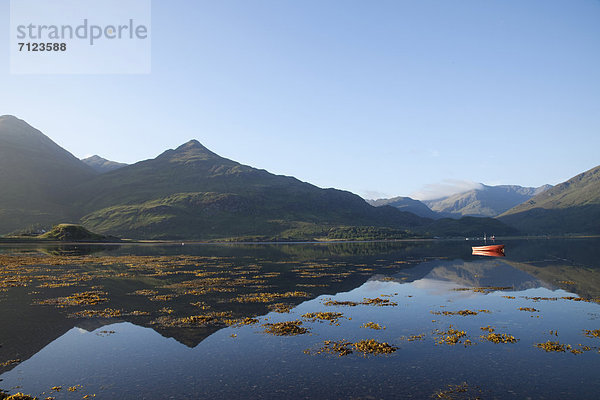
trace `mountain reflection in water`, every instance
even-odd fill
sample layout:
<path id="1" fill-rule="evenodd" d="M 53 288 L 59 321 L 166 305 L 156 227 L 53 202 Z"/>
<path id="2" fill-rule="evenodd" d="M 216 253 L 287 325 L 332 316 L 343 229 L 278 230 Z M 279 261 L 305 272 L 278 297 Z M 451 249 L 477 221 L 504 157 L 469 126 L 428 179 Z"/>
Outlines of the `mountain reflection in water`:
<path id="1" fill-rule="evenodd" d="M 196 295 L 208 310 L 230 310 L 233 318 L 257 317 L 258 324 L 228 327 L 217 319 L 202 326 L 174 327 L 157 326 L 155 322 L 161 314 L 175 319 L 202 313 L 193 303 L 194 296 L 179 294 L 166 302 L 171 314 L 158 312 L 165 304 L 128 293 L 141 290 L 156 290 L 190 280 L 184 266 L 170 269 L 170 276 L 151 276 L 146 271 L 139 276 L 110 276 L 94 277 L 71 288 L 10 287 L 0 294 L 0 316 L 7 326 L 0 333 L 0 362 L 18 359 L 22 361 L 2 367 L 0 387 L 45 397 L 76 398 L 95 393 L 97 398 L 346 398 L 351 396 L 385 398 L 426 398 L 465 382 L 468 396 L 487 398 L 590 398 L 600 387 L 594 374 L 600 364 L 600 340 L 584 332 L 599 329 L 600 270 L 592 263 L 584 264 L 581 258 L 525 252 L 521 242 L 507 258 L 479 258 L 466 255 L 442 260 L 447 243 L 437 246 L 400 245 L 372 250 L 316 246 L 303 253 L 301 247 L 275 248 L 246 247 L 243 254 L 215 261 L 215 268 L 221 264 L 236 274 L 212 281 L 215 286 L 245 276 L 246 266 L 262 265 L 262 269 L 251 268 L 252 274 L 260 274 L 266 289 L 250 289 L 228 286 L 233 292 Z M 52 291 L 79 292 L 101 285 L 110 300 L 95 306 L 57 308 L 52 306 L 32 304 L 32 299 L 59 296 Z M 317 353 L 325 341 L 346 341 L 353 344 L 368 338 L 398 347 L 393 354 L 361 356 L 357 351 L 343 357 Z M 121 315 L 115 318 L 69 318 L 76 310 L 104 308 L 148 311 L 148 316 Z M 299 320 L 309 333 L 294 337 L 265 334 L 263 324 Z M 309 297 L 272 298 L 263 303 L 241 303 L 229 301 L 254 292 L 287 293 L 304 290 Z M 535 346 L 550 341 L 572 346 L 563 352 L 547 352 Z M 338 324 L 305 316 L 321 312 L 341 313 Z M 452 328 L 465 333 L 454 346 L 441 341 Z M 517 343 L 495 343 L 487 340 L 489 333 L 511 335 Z M 284 301 L 293 307 L 289 313 L 268 312 L 270 304 Z M 576 246 L 594 246 L 599 241 L 577 242 Z M 308 281 L 320 286 L 296 287 Z M 63 391 L 51 392 L 52 387 L 63 385 Z M 363 299 L 381 299 L 371 304 Z M 370 323 L 383 329 L 369 329 Z M 540 249 L 536 241 L 531 249 Z"/>

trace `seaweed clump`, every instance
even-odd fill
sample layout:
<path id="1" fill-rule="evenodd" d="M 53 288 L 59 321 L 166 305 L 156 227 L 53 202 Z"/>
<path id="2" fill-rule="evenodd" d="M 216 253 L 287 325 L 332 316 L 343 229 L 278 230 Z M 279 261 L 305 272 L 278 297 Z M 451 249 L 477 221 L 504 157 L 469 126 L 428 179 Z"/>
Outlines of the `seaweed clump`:
<path id="1" fill-rule="evenodd" d="M 569 344 L 562 344 L 557 341 L 548 341 L 544 343 L 539 343 L 534 346 L 543 349 L 547 352 L 564 352 L 569 351 L 574 354 L 581 354 L 584 352 L 593 350 L 588 346 L 579 345 L 579 348 L 573 348 L 573 346 Z"/>
<path id="2" fill-rule="evenodd" d="M 307 313 L 302 315 L 302 318 L 309 320 L 313 322 L 320 321 L 329 321 L 331 325 L 340 326 L 339 321 L 343 316 L 343 314 L 338 312 L 318 312 L 314 313 Z"/>
<path id="3" fill-rule="evenodd" d="M 395 352 L 398 348 L 385 342 L 379 342 L 373 339 L 366 339 L 352 344 L 354 348 L 365 355 L 370 354 L 376 355 L 379 354 L 389 354 Z"/>
<path id="4" fill-rule="evenodd" d="M 259 323 L 259 320 L 255 318 L 247 317 L 243 319 L 227 319 L 224 321 L 227 325 L 238 326 L 236 327 L 247 325 L 253 325 Z"/>
<path id="5" fill-rule="evenodd" d="M 268 306 L 268 309 L 273 312 L 280 313 L 289 313 L 293 307 L 293 305 L 284 303 L 275 303 Z"/>
<path id="6" fill-rule="evenodd" d="M 488 332 L 488 334 L 480 336 L 483 339 L 495 343 L 515 343 L 519 340 L 512 335 L 501 333 L 494 333 L 495 329 L 489 325 L 488 326 L 479 328 L 482 330 Z"/>
<path id="7" fill-rule="evenodd" d="M 511 287 L 497 287 L 491 286 L 489 287 L 483 287 L 461 288 L 452 289 L 455 291 L 472 291 L 478 293 L 482 293 L 487 294 L 491 293 L 495 291 L 501 291 L 512 290 L 515 288 Z"/>
<path id="8" fill-rule="evenodd" d="M 47 305 L 54 305 L 59 308 L 63 308 L 69 306 L 85 306 L 94 305 L 105 302 L 109 299 L 104 296 L 108 293 L 100 291 L 87 291 L 85 292 L 75 293 L 70 296 L 56 298 L 39 301 L 38 304 Z"/>
<path id="9" fill-rule="evenodd" d="M 292 291 L 294 292 L 278 293 L 253 293 L 242 295 L 235 297 L 232 301 L 243 303 L 267 303 L 271 302 L 276 299 L 285 298 L 294 298 L 311 297 L 308 293 L 301 291 Z"/>
<path id="10" fill-rule="evenodd" d="M 584 330 L 585 337 L 586 336 L 593 338 L 593 337 L 600 338 L 600 329 L 595 329 L 597 330 Z"/>
<path id="11" fill-rule="evenodd" d="M 524 307 L 520 307 L 519 310 L 529 312 L 539 312 L 539 310 L 535 309 L 536 308 Z"/>
<path id="12" fill-rule="evenodd" d="M 467 383 L 463 382 L 462 384 L 456 385 L 448 385 L 447 389 L 438 391 L 431 396 L 432 398 L 453 400 L 458 399 L 480 399 L 481 390 L 471 389 Z M 475 391 L 478 394 L 471 393 Z"/>
<path id="13" fill-rule="evenodd" d="M 362 305 L 385 306 L 397 306 L 398 304 L 388 299 L 385 299 L 378 297 L 374 298 L 363 298 L 363 301 L 359 302 L 349 301 L 338 301 L 329 299 L 323 303 L 326 306 L 355 306 Z"/>
<path id="14" fill-rule="evenodd" d="M 466 309 L 468 310 L 450 311 L 441 311 L 443 312 L 436 311 L 431 311 L 432 314 L 437 315 L 456 315 L 465 316 L 474 315 L 478 315 L 478 312 L 470 310 Z M 487 310 L 478 310 L 481 312 L 490 312 Z"/>
<path id="15" fill-rule="evenodd" d="M 515 343 L 519 340 L 513 336 L 508 334 L 500 333 L 496 333 L 490 332 L 487 336 L 483 335 L 480 337 L 491 342 L 496 343 Z"/>
<path id="16" fill-rule="evenodd" d="M 11 395 L 1 390 L 0 391 L 0 400 L 37 400 L 37 397 L 33 397 L 22 393 L 18 393 Z"/>
<path id="17" fill-rule="evenodd" d="M 363 356 L 389 354 L 394 353 L 398 348 L 386 342 L 380 342 L 373 339 L 365 339 L 354 343 L 346 340 L 334 341 L 328 340 L 323 342 L 323 346 L 316 350 L 314 353 L 319 354 L 325 353 L 330 354 L 335 354 L 340 357 L 348 355 L 355 352 L 362 353 Z M 305 350 L 305 354 L 310 354 L 311 350 Z"/>
<path id="18" fill-rule="evenodd" d="M 5 362 L 1 362 L 0 365 L 0 367 L 6 367 L 11 365 L 20 363 L 22 361 L 19 359 L 15 359 L 13 360 L 9 360 Z M 1 396 L 0 398 L 1 400 Z"/>
<path id="19" fill-rule="evenodd" d="M 423 333 L 421 334 L 419 334 L 411 335 L 407 337 L 402 337 L 405 339 L 410 342 L 417 341 L 422 341 L 424 340 L 426 335 Z"/>
<path id="20" fill-rule="evenodd" d="M 451 324 L 447 331 L 441 331 L 436 329 L 435 334 L 439 336 L 436 340 L 436 344 L 444 344 L 451 345 L 462 344 L 467 346 L 472 344 L 471 340 L 465 339 L 467 336 L 466 332 L 454 328 Z"/>
<path id="21" fill-rule="evenodd" d="M 298 320 L 293 321 L 288 321 L 275 323 L 271 323 L 263 324 L 264 330 L 267 333 L 277 336 L 295 336 L 305 334 L 309 332 L 309 329 L 302 327 L 302 321 Z"/>
<path id="22" fill-rule="evenodd" d="M 323 346 L 318 349 L 313 353 L 320 354 L 324 353 L 331 354 L 335 354 L 340 357 L 348 355 L 353 353 L 352 347 L 352 343 L 346 340 L 335 341 L 329 340 L 323 341 Z M 309 354 L 312 352 L 308 349 L 303 351 L 305 354 Z"/>
<path id="23" fill-rule="evenodd" d="M 360 328 L 367 328 L 375 330 L 379 330 L 386 329 L 386 327 L 374 322 L 367 322 L 360 326 Z"/>
<path id="24" fill-rule="evenodd" d="M 564 344 L 561 344 L 557 341 L 550 341 L 550 340 L 544 343 L 537 343 L 535 346 L 544 350 L 547 352 L 564 352 L 571 347 Z"/>
<path id="25" fill-rule="evenodd" d="M 184 317 L 176 318 L 168 316 L 162 316 L 153 321 L 152 324 L 159 325 L 163 327 L 193 328 L 198 327 L 204 327 L 208 325 L 215 325 L 226 324 L 227 318 L 230 318 L 232 314 L 229 310 L 224 312 L 212 312 L 201 315 L 195 315 Z"/>

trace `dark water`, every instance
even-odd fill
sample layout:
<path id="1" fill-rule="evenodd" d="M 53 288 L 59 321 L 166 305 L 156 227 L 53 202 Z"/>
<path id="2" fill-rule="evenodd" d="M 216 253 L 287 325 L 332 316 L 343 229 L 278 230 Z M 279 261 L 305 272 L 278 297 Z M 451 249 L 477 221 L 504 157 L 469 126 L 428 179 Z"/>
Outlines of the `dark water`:
<path id="1" fill-rule="evenodd" d="M 274 398 L 457 398 L 539 399 L 596 398 L 599 391 L 600 339 L 589 332 L 600 329 L 600 239 L 534 240 L 506 241 L 506 257 L 498 258 L 471 256 L 469 242 L 417 242 L 334 244 L 53 247 L 0 247 L 0 366 L 0 388 L 15 394 L 19 391 L 44 398 L 79 399 L 94 393 L 97 399 Z M 342 357 L 317 351 L 328 340 L 355 342 L 370 338 L 398 347 L 392 354 L 363 355 L 356 351 Z M 309 333 L 296 336 L 275 336 L 265 333 L 263 324 L 299 320 Z M 96 292 L 100 298 L 98 304 L 74 304 L 63 299 L 74 294 Z M 303 314 L 317 312 L 342 312 L 337 324 L 306 319 Z M 326 305 L 327 300 L 362 302 L 364 298 L 388 300 L 396 305 Z M 513 336 L 516 343 L 494 343 L 485 339 L 488 325 L 495 333 Z M 451 327 L 465 333 L 456 344 L 439 343 Z M 260 320 L 254 325 L 227 325 L 248 316 Z M 555 341 L 560 351 L 547 352 L 535 345 Z M 288 313 L 272 312 L 274 303 L 283 303 L 292 309 Z M 376 330 L 361 326 L 371 321 L 386 329 Z M 478 314 L 464 315 L 451 314 L 465 309 Z M 186 321 L 189 316 L 210 316 L 201 320 Z M 108 316 L 106 309 L 119 312 Z"/>

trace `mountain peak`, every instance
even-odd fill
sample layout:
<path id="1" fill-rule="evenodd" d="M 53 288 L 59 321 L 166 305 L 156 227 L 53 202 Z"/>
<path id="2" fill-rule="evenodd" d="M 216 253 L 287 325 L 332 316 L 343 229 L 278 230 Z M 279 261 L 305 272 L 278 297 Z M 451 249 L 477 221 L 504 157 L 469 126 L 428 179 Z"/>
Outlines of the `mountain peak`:
<path id="1" fill-rule="evenodd" d="M 208 149 L 204 146 L 197 140 L 196 139 L 192 139 L 178 147 L 176 151 L 180 150 L 193 149 L 204 150 L 208 151 Z"/>
<path id="2" fill-rule="evenodd" d="M 81 160 L 85 162 L 88 161 L 105 161 L 107 160 L 97 155 L 93 155 L 93 156 L 88 157 L 84 159 Z"/>
<path id="3" fill-rule="evenodd" d="M 128 164 L 111 161 L 97 155 L 92 156 L 81 160 L 82 161 L 96 171 L 100 173 L 110 172 L 110 171 L 118 169 L 122 167 L 126 166 Z"/>
<path id="4" fill-rule="evenodd" d="M 3 130 L 9 129 L 14 130 L 16 129 L 20 131 L 31 130 L 36 130 L 30 126 L 27 122 L 12 115 L 2 115 L 0 118 L 0 128 L 4 128 Z"/>
<path id="5" fill-rule="evenodd" d="M 23 121 L 18 118 L 12 115 L 1 115 L 0 117 L 0 121 Z"/>
<path id="6" fill-rule="evenodd" d="M 16 146 L 20 148 L 26 148 L 32 151 L 66 151 L 59 146 L 40 131 L 23 120 L 11 115 L 0 116 L 0 140 L 3 146 Z"/>
<path id="7" fill-rule="evenodd" d="M 204 146 L 197 140 L 193 139 L 172 150 L 169 150 L 162 154 L 159 158 L 167 157 L 173 162 L 206 160 L 215 159 L 220 159 L 221 157 Z"/>

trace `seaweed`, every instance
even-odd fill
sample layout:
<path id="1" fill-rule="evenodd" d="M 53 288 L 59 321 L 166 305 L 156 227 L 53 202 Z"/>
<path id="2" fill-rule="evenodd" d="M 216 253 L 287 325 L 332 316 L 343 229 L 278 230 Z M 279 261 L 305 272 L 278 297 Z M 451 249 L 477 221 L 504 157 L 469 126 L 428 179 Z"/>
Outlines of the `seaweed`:
<path id="1" fill-rule="evenodd" d="M 305 334 L 309 332 L 309 329 L 302 327 L 302 321 L 298 320 L 293 321 L 288 321 L 275 323 L 271 323 L 263 324 L 264 332 L 277 336 L 295 336 Z"/>
<path id="2" fill-rule="evenodd" d="M 360 328 L 367 328 L 375 330 L 382 330 L 386 329 L 386 327 L 374 322 L 367 322 L 360 326 Z"/>
<path id="3" fill-rule="evenodd" d="M 538 312 L 540 311 L 534 308 L 526 307 L 521 307 L 517 309 L 521 311 L 532 312 Z"/>
<path id="4" fill-rule="evenodd" d="M 346 340 L 341 340 L 337 341 L 327 340 L 323 342 L 323 346 L 313 351 L 309 349 L 303 351 L 307 354 L 320 354 L 325 353 L 330 354 L 334 354 L 340 357 L 348 355 L 357 352 L 364 356 L 390 354 L 396 352 L 398 348 L 386 342 L 382 342 L 372 339 L 365 339 L 353 343 Z"/>
<path id="5" fill-rule="evenodd" d="M 318 312 L 314 313 L 306 313 L 302 315 L 302 318 L 314 322 L 318 321 L 320 322 L 325 321 L 329 321 L 331 325 L 340 326 L 339 322 L 340 318 L 343 318 L 343 314 L 338 312 Z"/>

